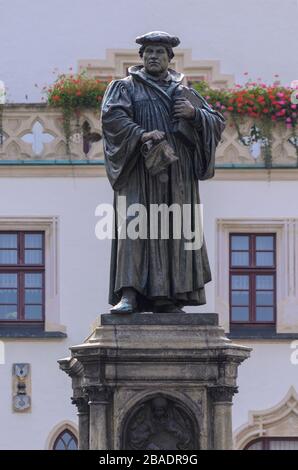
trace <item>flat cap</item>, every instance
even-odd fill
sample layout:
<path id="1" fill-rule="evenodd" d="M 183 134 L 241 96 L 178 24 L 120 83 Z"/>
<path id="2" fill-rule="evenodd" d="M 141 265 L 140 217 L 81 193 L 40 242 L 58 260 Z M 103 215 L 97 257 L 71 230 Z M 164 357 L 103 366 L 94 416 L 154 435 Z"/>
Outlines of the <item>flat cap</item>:
<path id="1" fill-rule="evenodd" d="M 154 44 L 158 43 L 159 44 L 163 44 L 166 46 L 175 47 L 179 45 L 180 41 L 178 37 L 172 36 L 169 34 L 165 32 L 159 31 L 152 31 L 136 38 L 136 43 L 141 45 Z"/>

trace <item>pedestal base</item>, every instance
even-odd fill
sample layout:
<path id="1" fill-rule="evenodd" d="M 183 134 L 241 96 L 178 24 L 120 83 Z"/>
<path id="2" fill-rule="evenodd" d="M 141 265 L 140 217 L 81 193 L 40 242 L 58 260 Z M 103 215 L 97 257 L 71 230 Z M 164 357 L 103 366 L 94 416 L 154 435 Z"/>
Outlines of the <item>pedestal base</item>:
<path id="1" fill-rule="evenodd" d="M 233 394 L 237 391 L 236 381 L 238 365 L 249 356 L 249 348 L 236 345 L 226 338 L 223 329 L 219 327 L 217 314 L 187 314 L 142 313 L 126 315 L 102 314 L 91 336 L 83 344 L 71 347 L 72 357 L 59 361 L 61 369 L 72 377 L 73 401 L 78 406 L 79 424 L 79 448 L 84 449 L 184 450 L 213 449 L 232 449 L 231 407 Z"/>

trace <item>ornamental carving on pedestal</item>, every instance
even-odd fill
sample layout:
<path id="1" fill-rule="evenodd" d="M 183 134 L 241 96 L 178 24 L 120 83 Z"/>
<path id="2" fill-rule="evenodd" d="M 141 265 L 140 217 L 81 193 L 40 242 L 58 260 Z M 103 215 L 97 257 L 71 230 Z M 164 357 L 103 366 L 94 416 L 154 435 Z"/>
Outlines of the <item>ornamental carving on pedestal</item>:
<path id="1" fill-rule="evenodd" d="M 137 405 L 129 414 L 124 427 L 122 439 L 123 443 L 123 448 L 127 450 L 192 450 L 198 448 L 196 426 L 194 419 L 188 411 L 181 405 L 172 399 L 167 398 L 161 395 L 158 395 L 150 399 Z"/>

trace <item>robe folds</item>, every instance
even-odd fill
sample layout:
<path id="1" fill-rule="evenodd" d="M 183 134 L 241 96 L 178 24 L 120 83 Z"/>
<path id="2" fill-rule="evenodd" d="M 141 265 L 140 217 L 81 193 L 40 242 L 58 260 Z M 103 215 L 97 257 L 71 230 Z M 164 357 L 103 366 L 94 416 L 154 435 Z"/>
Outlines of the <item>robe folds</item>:
<path id="1" fill-rule="evenodd" d="M 223 116 L 211 108 L 203 98 L 194 90 L 189 90 L 202 101 L 202 106 L 197 108 L 195 118 L 187 123 L 191 128 L 194 145 L 190 145 L 173 132 L 172 110 L 176 88 L 182 86 L 183 75 L 169 69 L 168 83 L 166 87 L 151 79 L 141 66 L 129 67 L 129 77 L 111 82 L 106 91 L 102 105 L 102 121 L 105 164 L 108 178 L 114 190 L 114 200 L 116 236 L 112 241 L 109 302 L 114 305 L 120 300 L 122 288 L 131 286 L 139 293 L 139 304 L 145 308 L 146 302 L 163 299 L 182 305 L 198 305 L 206 303 L 204 285 L 211 280 L 211 276 L 205 241 L 199 249 L 185 250 L 185 242 L 190 241 L 183 236 L 179 239 L 173 237 L 153 239 L 149 238 L 123 239 L 118 235 L 119 221 L 116 210 L 118 196 L 125 196 L 127 207 L 132 204 L 141 204 L 147 208 L 149 213 L 150 204 L 177 204 L 181 207 L 187 203 L 191 208 L 200 203 L 198 181 L 210 178 L 214 175 L 215 150 L 225 125 Z M 164 132 L 178 159 L 167 168 L 166 178 L 148 175 L 141 149 L 141 137 L 144 131 L 148 131 L 159 130 Z M 130 215 L 124 223 L 129 223 Z"/>

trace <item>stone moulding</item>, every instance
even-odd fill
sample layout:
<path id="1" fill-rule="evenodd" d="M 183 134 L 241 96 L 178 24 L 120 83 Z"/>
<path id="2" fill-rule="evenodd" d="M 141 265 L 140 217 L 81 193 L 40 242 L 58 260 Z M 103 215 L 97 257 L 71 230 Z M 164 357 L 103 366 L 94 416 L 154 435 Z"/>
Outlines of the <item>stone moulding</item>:
<path id="1" fill-rule="evenodd" d="M 236 449 L 242 449 L 246 447 L 248 443 L 262 437 L 278 437 L 282 438 L 293 437 L 297 437 L 298 431 L 298 395 L 294 387 L 290 387 L 290 389 L 282 400 L 274 406 L 268 409 L 251 411 L 249 414 L 249 418 L 248 422 L 236 430 L 234 440 Z"/>
<path id="2" fill-rule="evenodd" d="M 33 104 L 23 104 L 5 104 L 2 109 L 2 138 L 0 142 L 0 165 L 34 165 L 49 164 L 41 171 L 46 172 L 53 171 L 52 165 L 59 166 L 68 164 L 85 166 L 90 165 L 89 172 L 98 173 L 98 168 L 92 165 L 103 165 L 104 158 L 102 140 L 92 143 L 87 154 L 84 153 L 83 132 L 84 123 L 88 123 L 91 132 L 101 136 L 102 132 L 99 113 L 88 109 L 82 110 L 78 119 L 72 123 L 69 155 L 66 149 L 66 141 L 63 130 L 61 110 L 41 103 Z M 256 176 L 247 176 L 247 172 L 252 171 L 254 175 L 258 174 L 263 179 L 274 178 L 274 172 L 286 172 L 288 168 L 297 169 L 297 156 L 295 148 L 289 141 L 291 134 L 291 130 L 276 128 L 273 132 L 273 158 L 272 162 L 273 170 L 265 169 L 261 157 L 255 160 L 250 153 L 249 147 L 240 143 L 236 129 L 230 126 L 229 120 L 216 151 L 216 165 L 218 172 L 215 177 L 221 179 L 233 171 L 234 176 L 244 168 L 246 172 L 242 172 L 242 178 L 251 178 Z M 252 121 L 246 118 L 242 126 L 244 132 L 251 127 Z M 35 124 L 39 124 L 38 134 L 33 138 L 33 132 Z M 293 180 L 297 178 L 296 172 L 291 171 L 288 177 Z M 241 179 L 239 174 L 235 179 Z M 51 136 L 50 141 L 46 136 Z M 31 141 L 27 139 L 31 135 Z M 106 175 L 104 171 L 100 175 Z M 35 149 L 39 149 L 38 154 Z M 5 169 L 1 168 L 1 173 Z M 81 172 L 86 171 L 81 168 Z"/>

